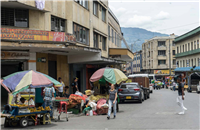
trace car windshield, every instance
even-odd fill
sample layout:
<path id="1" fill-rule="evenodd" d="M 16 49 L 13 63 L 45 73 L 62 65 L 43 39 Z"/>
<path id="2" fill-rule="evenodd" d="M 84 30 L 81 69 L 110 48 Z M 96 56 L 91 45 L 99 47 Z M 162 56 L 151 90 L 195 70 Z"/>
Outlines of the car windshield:
<path id="1" fill-rule="evenodd" d="M 136 84 L 123 84 L 125 85 L 121 85 L 121 88 L 133 89 L 138 88 Z"/>

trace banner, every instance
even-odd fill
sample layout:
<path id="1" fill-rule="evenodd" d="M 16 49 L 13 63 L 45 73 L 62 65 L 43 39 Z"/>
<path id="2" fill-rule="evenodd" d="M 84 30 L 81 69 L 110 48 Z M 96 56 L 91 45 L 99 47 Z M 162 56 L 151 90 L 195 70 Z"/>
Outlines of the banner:
<path id="1" fill-rule="evenodd" d="M 39 41 L 49 41 L 64 42 L 66 41 L 65 34 L 64 32 L 57 32 L 47 31 L 33 30 L 17 29 L 5 28 L 1 28 L 1 39 L 16 40 L 21 41 L 25 40 L 24 41 L 28 40 L 26 41 L 34 41 L 32 40 Z"/>
<path id="2" fill-rule="evenodd" d="M 169 74 L 169 70 L 154 70 L 154 74 Z M 171 71 L 171 74 L 173 74 L 175 73 Z"/>

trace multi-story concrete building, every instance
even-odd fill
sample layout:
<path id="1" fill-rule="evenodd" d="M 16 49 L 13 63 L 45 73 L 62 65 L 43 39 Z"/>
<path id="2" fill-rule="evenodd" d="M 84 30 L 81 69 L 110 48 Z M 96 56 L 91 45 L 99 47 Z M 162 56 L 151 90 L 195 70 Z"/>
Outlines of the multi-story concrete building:
<path id="1" fill-rule="evenodd" d="M 173 43 L 175 36 L 176 35 L 172 34 L 169 36 L 159 37 L 155 37 L 149 40 L 146 40 L 145 43 L 142 44 L 142 66 L 143 72 L 145 72 L 151 74 L 162 74 L 166 75 L 169 74 L 170 65 L 171 63 L 171 70 L 175 69 L 176 64 L 175 57 L 175 46 Z M 170 73 L 173 74 L 173 72 Z"/>
<path id="2" fill-rule="evenodd" d="M 135 52 L 135 54 L 134 59 L 132 63 L 132 72 L 135 73 L 140 73 L 142 69 L 142 50 L 139 50 L 141 51 Z"/>
<path id="3" fill-rule="evenodd" d="M 200 27 L 195 28 L 195 29 L 188 32 L 178 37 L 176 37 L 174 43 L 175 41 L 176 53 L 176 58 L 177 68 L 181 68 L 187 67 L 191 68 L 195 66 L 197 67 L 200 66 L 200 43 L 199 45 L 200 37 Z M 180 69 L 176 69 L 178 70 Z"/>
<path id="4" fill-rule="evenodd" d="M 121 35 L 120 25 L 114 14 L 109 11 L 108 5 L 108 1 L 103 1 L 99 0 L 95 1 L 80 0 L 68 1 L 59 0 L 45 1 L 31 1 L 17 0 L 13 1 L 3 0 L 1 3 L 1 55 L 2 56 L 1 63 L 1 77 L 2 77 L 20 70 L 35 70 L 47 74 L 56 79 L 61 76 L 66 86 L 71 86 L 72 79 L 75 77 L 79 77 L 79 90 L 83 92 L 86 89 L 90 89 L 89 80 L 92 73 L 97 69 L 101 67 L 105 67 L 107 65 L 118 65 L 122 63 L 123 57 L 128 57 L 129 59 L 133 59 L 133 55 L 127 48 L 125 52 L 115 50 L 121 46 L 122 33 Z M 1 92 L 2 98 L 7 96 L 4 90 Z M 112 50 L 108 49 L 112 46 Z"/>

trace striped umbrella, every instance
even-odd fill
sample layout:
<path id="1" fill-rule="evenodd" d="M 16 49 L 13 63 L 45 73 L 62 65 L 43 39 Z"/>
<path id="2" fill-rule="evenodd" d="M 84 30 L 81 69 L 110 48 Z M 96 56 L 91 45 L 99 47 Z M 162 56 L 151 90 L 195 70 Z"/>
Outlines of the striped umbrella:
<path id="1" fill-rule="evenodd" d="M 122 82 L 122 81 L 126 81 L 128 79 L 126 75 L 121 71 L 118 69 L 114 68 L 110 68 L 106 67 L 107 68 L 103 68 L 98 70 L 91 76 L 90 80 L 91 82 L 95 82 L 100 80 L 102 81 L 104 80 L 112 84 L 116 84 L 116 83 L 118 84 Z"/>
<path id="2" fill-rule="evenodd" d="M 30 70 L 26 71 L 22 71 L 11 74 L 3 78 L 3 82 L 1 82 L 2 86 L 9 88 L 12 92 L 14 94 L 16 94 L 20 92 L 29 88 L 34 88 L 49 87 L 54 85 L 55 86 L 60 87 L 62 86 L 61 83 L 51 77 L 47 75 L 36 71 Z"/>

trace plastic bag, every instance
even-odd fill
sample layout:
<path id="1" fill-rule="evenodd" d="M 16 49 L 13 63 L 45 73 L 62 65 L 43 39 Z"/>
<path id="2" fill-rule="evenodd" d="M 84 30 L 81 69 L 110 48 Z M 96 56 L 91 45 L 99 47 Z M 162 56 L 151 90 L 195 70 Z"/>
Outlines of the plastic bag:
<path id="1" fill-rule="evenodd" d="M 80 92 L 76 91 L 75 94 L 76 95 L 82 96 L 83 94 Z"/>

